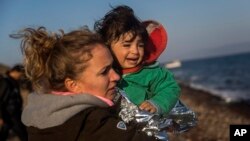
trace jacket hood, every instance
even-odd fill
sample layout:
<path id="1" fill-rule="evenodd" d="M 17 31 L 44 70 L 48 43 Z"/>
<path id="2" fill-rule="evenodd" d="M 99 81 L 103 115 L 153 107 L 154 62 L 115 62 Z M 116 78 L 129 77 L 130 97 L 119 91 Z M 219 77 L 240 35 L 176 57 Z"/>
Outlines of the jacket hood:
<path id="1" fill-rule="evenodd" d="M 64 96 L 49 94 L 39 94 L 33 93 L 28 96 L 28 103 L 26 107 L 24 109 L 22 115 L 22 122 L 27 126 L 32 126 L 41 129 L 52 127 L 63 124 L 63 123 L 76 114 L 85 109 L 90 107 L 97 106 L 104 107 L 108 107 L 108 105 L 101 100 L 94 96 L 87 94 L 78 94 L 74 95 Z"/>
<path id="2" fill-rule="evenodd" d="M 166 28 L 160 23 L 156 21 L 152 20 L 146 20 L 148 21 L 144 21 L 143 23 L 145 26 L 149 35 L 149 40 L 145 47 L 145 63 L 148 64 L 149 64 L 157 60 L 163 51 L 166 49 L 167 45 L 168 38 Z"/>

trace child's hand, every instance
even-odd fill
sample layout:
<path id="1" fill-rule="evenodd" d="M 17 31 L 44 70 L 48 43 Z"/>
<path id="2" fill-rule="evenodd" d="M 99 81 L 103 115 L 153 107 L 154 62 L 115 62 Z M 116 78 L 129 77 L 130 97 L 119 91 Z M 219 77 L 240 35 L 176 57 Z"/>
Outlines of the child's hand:
<path id="1" fill-rule="evenodd" d="M 142 111 L 143 110 L 147 111 L 151 113 L 155 113 L 157 109 L 156 108 L 156 107 L 149 102 L 148 101 L 144 101 L 139 107 Z"/>

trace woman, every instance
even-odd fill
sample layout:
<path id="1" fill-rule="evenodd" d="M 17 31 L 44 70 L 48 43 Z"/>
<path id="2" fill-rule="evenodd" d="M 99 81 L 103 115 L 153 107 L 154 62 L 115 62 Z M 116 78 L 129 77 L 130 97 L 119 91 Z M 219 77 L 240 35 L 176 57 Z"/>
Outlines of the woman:
<path id="1" fill-rule="evenodd" d="M 112 101 L 116 95 L 115 89 L 117 82 L 120 78 L 118 74 L 112 68 L 113 59 L 108 49 L 104 44 L 101 38 L 97 34 L 93 33 L 86 28 L 70 32 L 66 34 L 61 30 L 61 34 L 50 33 L 44 28 L 33 29 L 28 28 L 17 34 L 16 38 L 23 38 L 21 48 L 24 55 L 24 64 L 27 76 L 31 81 L 36 92 L 29 96 L 27 105 L 24 109 L 22 116 L 22 121 L 27 127 L 30 141 L 53 141 L 57 140 L 66 141 L 80 140 L 89 141 L 103 141 L 107 140 L 134 141 L 138 140 L 142 141 L 152 141 L 157 139 L 148 136 L 144 133 L 138 131 L 139 125 L 126 125 L 118 116 L 117 108 Z"/>

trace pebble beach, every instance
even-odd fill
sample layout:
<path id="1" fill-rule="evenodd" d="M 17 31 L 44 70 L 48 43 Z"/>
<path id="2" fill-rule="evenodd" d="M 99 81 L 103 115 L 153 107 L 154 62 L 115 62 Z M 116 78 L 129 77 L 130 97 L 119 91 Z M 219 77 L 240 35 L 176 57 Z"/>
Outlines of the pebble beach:
<path id="1" fill-rule="evenodd" d="M 170 134 L 169 140 L 172 141 L 229 141 L 229 132 L 230 126 L 235 124 L 239 125 L 244 124 L 250 125 L 250 105 L 242 103 L 227 103 L 223 100 L 218 97 L 214 96 L 209 93 L 200 90 L 196 90 L 182 84 L 181 85 L 182 93 L 181 100 L 189 107 L 196 112 L 198 118 L 198 122 L 197 126 L 193 128 L 186 132 L 179 134 Z"/>

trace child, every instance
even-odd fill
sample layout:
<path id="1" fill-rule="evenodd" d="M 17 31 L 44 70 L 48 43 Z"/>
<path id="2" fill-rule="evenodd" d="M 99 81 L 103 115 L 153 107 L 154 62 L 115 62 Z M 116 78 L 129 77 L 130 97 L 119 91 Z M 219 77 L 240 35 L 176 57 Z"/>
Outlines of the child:
<path id="1" fill-rule="evenodd" d="M 100 33 L 107 45 L 111 50 L 117 63 L 116 66 L 122 74 L 122 79 L 118 86 L 125 91 L 128 97 L 134 104 L 138 105 L 140 109 L 148 111 L 152 113 L 157 113 L 163 115 L 168 114 L 175 105 L 180 95 L 180 89 L 172 73 L 165 68 L 160 67 L 156 60 L 164 49 L 165 48 L 167 39 L 166 32 L 162 26 L 156 22 L 150 21 L 142 23 L 134 14 L 133 10 L 127 6 L 118 6 L 109 11 L 103 18 L 95 23 L 95 30 Z"/>

